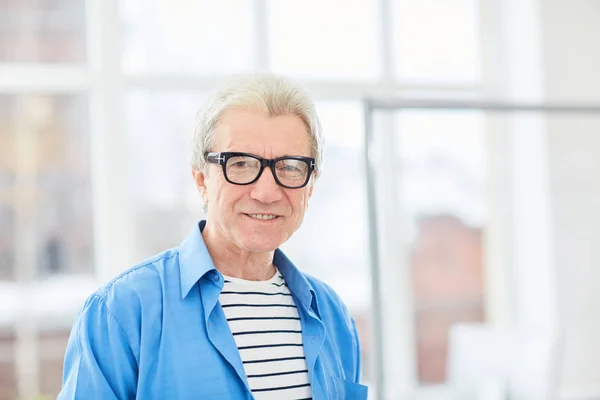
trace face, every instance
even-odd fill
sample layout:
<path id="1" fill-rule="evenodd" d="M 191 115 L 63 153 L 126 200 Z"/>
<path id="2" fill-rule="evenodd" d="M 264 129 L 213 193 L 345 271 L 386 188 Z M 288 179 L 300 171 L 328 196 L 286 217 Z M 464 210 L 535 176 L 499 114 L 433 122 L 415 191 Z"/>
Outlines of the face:
<path id="1" fill-rule="evenodd" d="M 221 242 L 242 251 L 255 252 L 272 252 L 288 239 L 301 225 L 313 188 L 313 177 L 304 188 L 288 189 L 278 185 L 267 166 L 257 181 L 249 185 L 237 185 L 226 182 L 221 165 L 208 164 L 206 174 L 201 171 L 193 171 L 196 184 L 208 208 L 207 223 L 206 229 Z M 259 111 L 247 110 L 230 110 L 225 113 L 215 129 L 213 146 L 209 151 L 220 152 L 244 152 L 270 159 L 288 155 L 312 157 L 307 128 L 299 117 L 291 115 L 270 117 Z M 276 217 L 268 220 L 254 218 L 259 214 Z"/>

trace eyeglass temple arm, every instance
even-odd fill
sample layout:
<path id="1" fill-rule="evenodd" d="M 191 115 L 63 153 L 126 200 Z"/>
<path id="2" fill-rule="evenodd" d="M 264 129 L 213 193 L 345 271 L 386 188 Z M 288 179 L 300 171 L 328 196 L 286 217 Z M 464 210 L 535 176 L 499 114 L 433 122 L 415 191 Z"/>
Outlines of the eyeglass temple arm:
<path id="1" fill-rule="evenodd" d="M 206 156 L 208 162 L 215 162 L 218 164 L 222 164 L 223 161 L 225 161 L 225 157 L 223 157 L 222 158 L 221 153 L 207 153 Z"/>

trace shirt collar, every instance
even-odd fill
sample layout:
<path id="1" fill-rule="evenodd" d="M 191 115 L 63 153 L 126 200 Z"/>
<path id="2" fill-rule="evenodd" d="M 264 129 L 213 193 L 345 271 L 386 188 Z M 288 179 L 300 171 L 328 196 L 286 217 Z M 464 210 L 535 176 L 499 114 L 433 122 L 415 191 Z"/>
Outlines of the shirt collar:
<path id="1" fill-rule="evenodd" d="M 206 274 L 211 271 L 216 271 L 213 261 L 203 239 L 201 233 L 207 221 L 201 220 L 198 225 L 194 227 L 183 242 L 179 247 L 180 282 L 182 299 L 185 298 L 195 284 Z"/>
<path id="2" fill-rule="evenodd" d="M 289 259 L 280 249 L 276 249 L 274 256 L 274 263 L 282 274 L 290 291 L 299 299 L 302 307 L 307 311 L 312 308 L 318 313 L 316 306 L 316 300 L 315 291 L 305 276 Z"/>
<path id="3" fill-rule="evenodd" d="M 216 271 L 213 261 L 204 241 L 201 233 L 206 224 L 206 220 L 201 220 L 192 230 L 183 242 L 179 247 L 180 281 L 182 299 L 185 298 L 195 284 L 205 275 L 211 271 Z M 305 276 L 289 259 L 280 249 L 276 249 L 274 255 L 274 263 L 282 274 L 290 291 L 299 299 L 302 307 L 307 311 L 312 308 L 316 308 L 316 300 L 314 290 Z"/>

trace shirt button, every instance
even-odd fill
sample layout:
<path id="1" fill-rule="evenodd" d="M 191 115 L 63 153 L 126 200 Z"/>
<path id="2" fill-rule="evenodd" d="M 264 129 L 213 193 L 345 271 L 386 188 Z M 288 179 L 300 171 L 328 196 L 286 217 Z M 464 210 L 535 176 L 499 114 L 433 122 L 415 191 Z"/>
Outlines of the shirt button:
<path id="1" fill-rule="evenodd" d="M 215 272 L 213 276 L 213 280 L 216 282 L 220 281 L 219 280 L 219 274 Z"/>

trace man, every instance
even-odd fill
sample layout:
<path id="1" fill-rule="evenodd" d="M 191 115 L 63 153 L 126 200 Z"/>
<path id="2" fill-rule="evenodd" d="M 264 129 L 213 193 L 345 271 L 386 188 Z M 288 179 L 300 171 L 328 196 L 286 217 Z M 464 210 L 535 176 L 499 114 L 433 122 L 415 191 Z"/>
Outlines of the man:
<path id="1" fill-rule="evenodd" d="M 199 116 L 192 143 L 192 175 L 204 202 L 207 218 L 196 225 L 180 246 L 162 253 L 126 271 L 89 297 L 75 321 L 67 348 L 61 399 L 367 399 L 367 387 L 360 385 L 360 346 L 354 322 L 338 296 L 325 284 L 299 271 L 278 248 L 300 227 L 322 164 L 323 140 L 314 105 L 305 91 L 290 81 L 273 75 L 257 74 L 233 79 L 218 89 Z"/>

